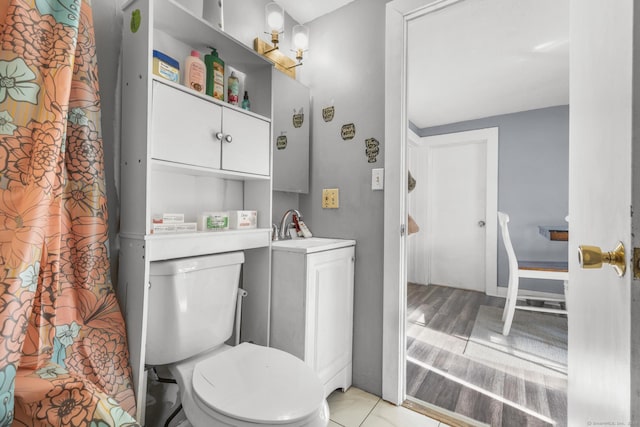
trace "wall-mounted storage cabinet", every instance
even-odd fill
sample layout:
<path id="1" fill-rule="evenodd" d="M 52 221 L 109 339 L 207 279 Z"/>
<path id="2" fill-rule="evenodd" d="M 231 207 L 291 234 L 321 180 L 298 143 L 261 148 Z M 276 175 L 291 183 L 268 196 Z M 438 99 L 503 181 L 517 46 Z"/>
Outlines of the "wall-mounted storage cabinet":
<path id="1" fill-rule="evenodd" d="M 270 126 L 268 121 L 261 117 L 214 103 L 209 96 L 191 93 L 187 88 L 154 80 L 152 102 L 152 142 L 151 155 L 154 159 L 224 170 L 269 176 L 270 167 Z"/>
<path id="2" fill-rule="evenodd" d="M 270 287 L 271 163 L 272 65 L 254 52 L 180 5 L 177 0 L 128 0 L 123 6 L 124 18 L 122 52 L 123 74 L 122 101 L 121 183 L 120 187 L 121 205 L 119 280 L 117 292 L 126 319 L 131 360 L 138 403 L 138 420 L 143 424 L 146 394 L 145 353 L 147 302 L 150 263 L 154 261 L 238 250 L 246 252 L 241 286 L 248 291 L 243 308 L 242 339 L 268 345 Z M 157 50 L 182 61 L 193 49 L 208 53 L 207 46 L 214 46 L 229 67 L 242 72 L 244 88 L 252 94 L 252 111 L 245 111 L 152 74 L 152 51 Z M 195 222 L 202 211 L 255 210 L 259 213 L 257 229 L 163 234 L 152 234 L 152 217 L 166 213 L 183 213 L 186 222 Z M 138 16 L 140 26 L 134 25 Z"/>
<path id="3" fill-rule="evenodd" d="M 310 113 L 310 90 L 305 86 L 280 72 L 274 72 L 272 85 L 274 101 L 273 122 L 273 188 L 277 191 L 308 193 L 309 189 Z"/>

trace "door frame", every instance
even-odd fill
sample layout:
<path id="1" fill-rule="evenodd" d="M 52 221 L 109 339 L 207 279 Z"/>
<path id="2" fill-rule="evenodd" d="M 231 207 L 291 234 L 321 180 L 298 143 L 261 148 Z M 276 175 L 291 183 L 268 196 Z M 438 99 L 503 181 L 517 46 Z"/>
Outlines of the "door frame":
<path id="1" fill-rule="evenodd" d="M 385 190 L 384 199 L 384 257 L 383 304 L 382 399 L 398 405 L 405 401 L 406 389 L 405 379 L 406 341 L 406 256 L 407 202 L 406 153 L 408 126 L 407 107 L 407 45 L 408 23 L 412 20 L 457 3 L 464 0 L 394 0 L 386 4 L 385 49 L 387 59 L 385 63 Z"/>
<path id="2" fill-rule="evenodd" d="M 485 168 L 486 172 L 485 179 L 486 190 L 484 219 L 485 223 L 485 255 L 484 278 L 485 282 L 484 291 L 486 295 L 497 296 L 498 291 L 497 280 L 497 231 L 498 181 L 498 159 L 499 127 L 487 128 L 423 137 L 419 141 L 418 146 L 426 149 L 430 146 L 438 146 L 458 144 L 463 140 L 467 143 L 486 143 Z M 430 266 L 430 258 L 433 251 L 430 245 L 427 254 L 427 265 Z M 426 229 L 430 231 L 431 215 L 428 215 Z M 427 199 L 432 187 L 428 184 Z M 431 212 L 431 203 L 427 209 Z"/>

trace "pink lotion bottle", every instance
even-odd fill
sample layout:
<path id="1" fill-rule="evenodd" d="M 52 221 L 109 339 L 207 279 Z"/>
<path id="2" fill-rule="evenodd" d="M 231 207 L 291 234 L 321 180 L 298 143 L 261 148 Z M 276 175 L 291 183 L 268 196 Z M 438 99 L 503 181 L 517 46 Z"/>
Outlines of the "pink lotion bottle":
<path id="1" fill-rule="evenodd" d="M 200 53 L 193 49 L 190 56 L 185 59 L 184 85 L 198 92 L 203 93 L 205 92 L 205 88 L 206 68 L 204 63 L 200 58 Z"/>

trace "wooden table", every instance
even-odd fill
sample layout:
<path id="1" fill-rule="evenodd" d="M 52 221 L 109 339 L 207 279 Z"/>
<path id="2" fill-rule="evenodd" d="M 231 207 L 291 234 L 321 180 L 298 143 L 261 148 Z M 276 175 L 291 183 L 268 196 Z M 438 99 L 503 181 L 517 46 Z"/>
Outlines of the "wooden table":
<path id="1" fill-rule="evenodd" d="M 546 238 L 553 241 L 568 241 L 569 234 L 568 225 L 554 225 L 550 226 L 538 226 L 539 233 Z"/>

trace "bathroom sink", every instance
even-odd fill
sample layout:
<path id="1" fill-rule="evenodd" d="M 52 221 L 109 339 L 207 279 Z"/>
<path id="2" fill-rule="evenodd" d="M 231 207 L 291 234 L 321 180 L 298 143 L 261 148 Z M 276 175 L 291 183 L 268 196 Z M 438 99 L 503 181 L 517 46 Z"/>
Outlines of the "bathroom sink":
<path id="1" fill-rule="evenodd" d="M 312 253 L 341 248 L 355 245 L 355 240 L 328 238 L 312 237 L 310 238 L 302 238 L 287 240 L 274 241 L 271 246 L 273 250 L 304 253 Z"/>

